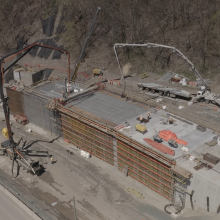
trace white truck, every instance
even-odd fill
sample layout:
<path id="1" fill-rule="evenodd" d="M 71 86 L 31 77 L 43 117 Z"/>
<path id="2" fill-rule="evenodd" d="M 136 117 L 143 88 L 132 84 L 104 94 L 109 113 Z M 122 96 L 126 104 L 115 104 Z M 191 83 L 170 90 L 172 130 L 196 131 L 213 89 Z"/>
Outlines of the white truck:
<path id="1" fill-rule="evenodd" d="M 190 100 L 194 103 L 195 101 L 208 103 L 206 104 L 212 103 L 216 105 L 220 106 L 220 95 L 218 94 L 212 93 L 204 87 L 203 89 L 197 92 L 196 96 L 184 90 L 182 90 L 174 88 L 167 87 L 159 84 L 151 83 L 137 83 L 138 87 L 142 90 L 148 91 L 154 94 L 155 93 L 157 93 L 161 96 L 166 96 L 175 98 L 179 98 L 192 99 Z"/>
<path id="2" fill-rule="evenodd" d="M 199 101 L 199 102 L 203 102 L 208 103 L 206 104 L 212 103 L 216 105 L 220 106 L 220 95 L 218 94 L 212 93 L 208 90 L 200 90 L 199 92 L 198 90 L 197 96 L 192 98 L 192 102 Z"/>

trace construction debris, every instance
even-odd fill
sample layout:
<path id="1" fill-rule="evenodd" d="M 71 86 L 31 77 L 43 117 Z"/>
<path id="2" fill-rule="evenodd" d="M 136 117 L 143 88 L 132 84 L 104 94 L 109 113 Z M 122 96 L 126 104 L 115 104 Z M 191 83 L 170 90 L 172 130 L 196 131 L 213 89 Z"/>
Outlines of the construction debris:
<path id="1" fill-rule="evenodd" d="M 203 155 L 203 160 L 204 160 L 215 165 L 218 163 L 219 163 L 219 161 L 220 159 L 217 157 L 211 154 L 207 153 Z"/>

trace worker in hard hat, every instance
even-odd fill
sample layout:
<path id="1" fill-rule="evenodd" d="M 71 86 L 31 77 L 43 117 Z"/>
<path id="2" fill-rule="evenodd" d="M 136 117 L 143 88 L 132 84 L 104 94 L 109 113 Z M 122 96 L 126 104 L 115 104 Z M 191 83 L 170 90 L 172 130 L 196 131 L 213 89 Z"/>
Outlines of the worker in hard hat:
<path id="1" fill-rule="evenodd" d="M 143 120 L 143 116 L 142 115 L 139 117 L 140 123 L 141 124 Z"/>
<path id="2" fill-rule="evenodd" d="M 63 90 L 62 92 L 63 97 L 64 101 L 66 98 L 66 94 Z"/>
<path id="3" fill-rule="evenodd" d="M 50 157 L 51 163 L 52 164 L 53 164 L 57 161 L 55 160 L 54 160 L 53 156 Z"/>
<path id="4" fill-rule="evenodd" d="M 128 101 L 129 97 L 128 93 L 126 96 L 126 101 Z"/>
<path id="5" fill-rule="evenodd" d="M 174 121 L 173 118 L 169 117 L 169 124 L 173 124 Z"/>
<path id="6" fill-rule="evenodd" d="M 121 93 L 121 98 L 125 97 L 124 96 L 123 90 Z"/>
<path id="7" fill-rule="evenodd" d="M 150 119 L 150 112 L 148 112 L 147 117 L 148 122 Z"/>

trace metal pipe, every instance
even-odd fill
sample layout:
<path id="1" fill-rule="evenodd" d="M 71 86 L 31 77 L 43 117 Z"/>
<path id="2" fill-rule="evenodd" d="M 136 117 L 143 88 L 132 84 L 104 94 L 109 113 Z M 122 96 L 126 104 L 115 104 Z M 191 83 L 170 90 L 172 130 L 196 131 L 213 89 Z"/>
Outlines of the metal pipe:
<path id="1" fill-rule="evenodd" d="M 33 49 L 31 48 L 29 49 L 18 58 L 13 62 L 6 68 L 3 70 L 3 74 L 4 73 L 9 69 L 21 59 L 28 53 Z"/>

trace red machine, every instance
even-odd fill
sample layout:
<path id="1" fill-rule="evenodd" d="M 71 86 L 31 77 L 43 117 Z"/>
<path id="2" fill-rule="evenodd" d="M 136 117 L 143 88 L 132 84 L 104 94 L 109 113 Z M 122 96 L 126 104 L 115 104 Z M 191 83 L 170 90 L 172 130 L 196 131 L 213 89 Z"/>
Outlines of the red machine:
<path id="1" fill-rule="evenodd" d="M 14 117 L 17 123 L 22 124 L 20 125 L 25 125 L 29 123 L 29 119 L 28 121 L 27 118 L 19 115 L 14 115 Z"/>

